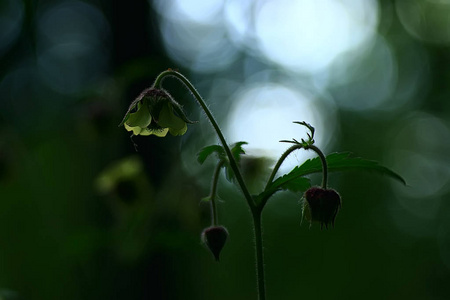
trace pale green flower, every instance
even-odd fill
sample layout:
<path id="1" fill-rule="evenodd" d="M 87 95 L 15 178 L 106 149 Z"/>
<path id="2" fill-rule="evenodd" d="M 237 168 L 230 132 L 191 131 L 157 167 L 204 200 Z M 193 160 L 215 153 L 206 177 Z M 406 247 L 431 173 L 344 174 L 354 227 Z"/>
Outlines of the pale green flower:
<path id="1" fill-rule="evenodd" d="M 123 124 L 127 131 L 132 131 L 134 135 L 140 135 L 147 136 L 152 134 L 161 137 L 166 136 L 168 132 L 175 136 L 186 134 L 187 128 L 187 123 L 194 123 L 187 118 L 180 105 L 164 90 L 152 88 L 149 88 L 140 94 L 131 104 L 122 122 L 119 126 Z"/>

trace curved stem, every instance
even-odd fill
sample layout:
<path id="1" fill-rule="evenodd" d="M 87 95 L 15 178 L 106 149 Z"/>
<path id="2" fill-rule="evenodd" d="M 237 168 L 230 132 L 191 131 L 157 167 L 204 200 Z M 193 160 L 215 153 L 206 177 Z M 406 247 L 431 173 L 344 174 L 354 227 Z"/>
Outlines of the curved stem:
<path id="1" fill-rule="evenodd" d="M 210 122 L 219 138 L 226 153 L 229 160 L 230 165 L 235 175 L 237 181 L 243 193 L 250 208 L 253 209 L 255 205 L 254 201 L 250 194 L 235 160 L 218 124 L 217 123 L 214 117 L 201 96 L 196 89 L 185 76 L 178 72 L 170 69 L 159 74 L 154 83 L 154 87 L 161 87 L 162 82 L 165 77 L 169 76 L 173 76 L 184 84 L 192 94 L 205 113 Z"/>
<path id="2" fill-rule="evenodd" d="M 213 177 L 212 186 L 211 184 L 210 200 L 211 210 L 212 226 L 218 226 L 218 221 L 216 203 L 215 201 L 217 192 L 217 185 L 220 172 L 224 162 L 222 159 L 217 165 L 214 172 Z"/>
<path id="3" fill-rule="evenodd" d="M 294 151 L 303 147 L 303 145 L 299 144 L 294 144 L 294 145 L 287 149 L 282 155 L 277 162 L 272 172 L 266 185 L 265 190 L 267 190 L 273 181 L 274 178 L 280 167 L 286 158 Z"/>
<path id="4" fill-rule="evenodd" d="M 176 71 L 169 69 L 159 74 L 155 81 L 153 86 L 157 88 L 161 87 L 163 79 L 168 76 L 173 76 L 184 84 L 192 94 L 205 113 L 220 140 L 229 160 L 230 166 L 242 191 L 253 216 L 254 230 L 256 245 L 257 276 L 259 300 L 266 300 L 265 291 L 264 266 L 263 261 L 262 231 L 261 228 L 261 216 L 262 208 L 261 206 L 257 206 L 249 192 L 247 187 L 244 181 L 235 159 L 214 117 L 201 96 L 195 88 L 186 77 Z"/>
<path id="5" fill-rule="evenodd" d="M 322 178 L 322 188 L 326 189 L 327 185 L 328 169 L 326 159 L 322 151 L 317 147 L 311 144 L 304 144 L 296 143 L 287 149 L 282 155 L 277 162 L 273 170 L 265 187 L 264 191 L 267 191 L 273 182 L 274 178 L 280 167 L 286 158 L 294 151 L 302 148 L 306 150 L 310 149 L 316 152 L 321 160 L 323 177 Z M 265 206 L 270 196 L 269 194 L 268 196 L 262 199 L 258 206 L 262 209 Z"/>
<path id="6" fill-rule="evenodd" d="M 259 300 L 266 300 L 265 286 L 264 263 L 263 251 L 262 230 L 261 216 L 262 214 L 262 207 L 261 209 L 252 211 L 253 220 L 254 224 L 255 244 L 256 252 L 257 277 L 257 281 Z"/>
<path id="7" fill-rule="evenodd" d="M 326 158 L 321 150 L 317 147 L 313 145 L 312 145 L 305 146 L 305 149 L 310 149 L 316 152 L 318 155 L 322 163 L 322 170 L 323 174 L 322 181 L 322 188 L 326 189 L 327 187 L 327 179 L 328 169 L 327 165 Z"/>

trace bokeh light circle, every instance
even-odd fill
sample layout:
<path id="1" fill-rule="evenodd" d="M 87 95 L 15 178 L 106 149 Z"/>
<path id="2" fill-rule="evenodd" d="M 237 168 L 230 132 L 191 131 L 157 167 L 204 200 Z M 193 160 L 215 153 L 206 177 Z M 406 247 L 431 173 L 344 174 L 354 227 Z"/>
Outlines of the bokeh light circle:
<path id="1" fill-rule="evenodd" d="M 93 83 L 105 73 L 108 64 L 109 52 L 107 43 L 110 32 L 109 25 L 101 11 L 94 6 L 80 1 L 64 1 L 52 6 L 44 6 L 39 10 L 37 22 L 38 28 L 37 50 L 38 54 L 38 64 L 42 77 L 49 87 L 63 94 L 71 94 L 79 92 Z"/>
<path id="2" fill-rule="evenodd" d="M 383 107 L 383 105 L 392 106 L 391 99 L 396 87 L 398 76 L 398 70 L 396 58 L 390 46 L 384 38 L 378 37 L 372 44 L 368 44 L 359 54 L 349 57 L 345 67 L 339 66 L 331 73 L 331 83 L 329 89 L 333 94 L 338 104 L 345 109 L 360 111 L 367 111 Z M 384 62 L 382 63 L 372 63 L 374 62 Z"/>
<path id="3" fill-rule="evenodd" d="M 7 51 L 12 45 L 19 35 L 21 30 L 23 20 L 24 12 L 22 1 L 12 0 L 2 0 L 0 7 L 0 55 Z"/>
<path id="4" fill-rule="evenodd" d="M 229 117 L 226 132 L 232 142 L 245 141 L 249 143 L 245 148 L 250 149 L 249 153 L 259 156 L 266 156 L 271 159 L 277 159 L 290 145 L 278 141 L 286 140 L 306 138 L 307 128 L 291 122 L 296 121 L 305 121 L 316 127 L 316 143 L 320 146 L 329 139 L 330 129 L 324 130 L 325 124 L 314 103 L 315 99 L 309 94 L 282 84 L 256 84 L 246 87 L 239 91 L 232 97 L 234 101 Z M 315 155 L 304 151 L 295 153 L 284 165 L 284 170 L 291 168 L 307 158 Z"/>
<path id="5" fill-rule="evenodd" d="M 378 6 L 376 1 L 334 1 L 330 0 L 318 1 L 307 1 L 271 0 L 265 2 L 256 15 L 255 32 L 259 48 L 263 54 L 272 61 L 292 70 L 314 73 L 323 70 L 341 54 L 358 46 L 372 37 L 378 22 Z"/>
<path id="6" fill-rule="evenodd" d="M 450 0 L 444 0 L 435 1 L 429 0 L 399 0 L 395 2 L 397 13 L 402 24 L 409 34 L 420 40 L 440 44 L 450 44 Z"/>
<path id="7" fill-rule="evenodd" d="M 220 16 L 223 5 L 224 0 L 210 0 L 206 1 L 202 0 L 192 0 L 188 1 L 182 0 L 174 0 L 173 6 L 176 10 L 178 15 L 181 15 L 190 20 L 198 23 L 202 23 L 206 24 L 212 22 L 217 19 L 218 16 Z M 171 1 L 163 0 L 166 2 L 170 2 Z"/>
<path id="8" fill-rule="evenodd" d="M 225 31 L 219 26 L 212 24 L 206 25 L 189 22 L 185 22 L 181 23 L 177 20 L 163 19 L 161 22 L 161 30 L 163 34 L 163 39 L 166 50 L 170 57 L 179 64 L 183 66 L 199 72 L 217 71 L 225 68 L 233 62 L 237 55 L 237 50 L 229 42 L 225 35 Z"/>
<path id="9" fill-rule="evenodd" d="M 450 149 L 449 145 L 441 142 L 450 140 L 450 128 L 444 121 L 432 115 L 421 112 L 415 112 L 401 119 L 393 128 L 387 138 L 391 141 L 392 151 L 389 158 L 390 163 L 396 171 L 403 175 L 408 184 L 408 187 L 394 185 L 395 190 L 398 195 L 398 204 L 411 214 L 418 218 L 431 220 L 435 218 L 439 212 L 441 206 L 442 196 L 449 191 L 450 178 L 447 176 L 450 172 L 450 159 L 448 156 Z"/>
<path id="10" fill-rule="evenodd" d="M 195 0 L 186 1 L 176 0 L 170 0 L 166 1 L 160 0 L 151 3 L 160 16 L 160 28 L 165 49 L 170 57 L 179 65 L 186 67 L 198 72 L 209 72 L 223 69 L 230 65 L 236 58 L 237 54 L 237 50 L 228 39 L 226 31 L 223 25 L 222 10 L 224 0 L 203 1 Z"/>

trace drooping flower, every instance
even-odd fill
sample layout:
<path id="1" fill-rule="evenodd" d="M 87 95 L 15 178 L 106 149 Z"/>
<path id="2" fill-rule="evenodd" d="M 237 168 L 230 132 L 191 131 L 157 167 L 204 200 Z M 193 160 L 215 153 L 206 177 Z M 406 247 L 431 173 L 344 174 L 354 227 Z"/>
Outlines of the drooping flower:
<path id="1" fill-rule="evenodd" d="M 216 261 L 219 261 L 219 257 L 220 253 L 224 246 L 228 236 L 228 232 L 226 228 L 222 226 L 212 226 L 203 230 L 201 237 L 203 243 L 209 248 L 211 252 L 214 256 Z"/>
<path id="2" fill-rule="evenodd" d="M 339 194 L 335 190 L 331 189 L 325 189 L 318 187 L 312 187 L 305 192 L 303 199 L 303 217 L 311 222 L 316 221 L 320 223 L 322 229 L 324 225 L 327 229 L 329 224 L 334 225 L 335 219 L 339 210 L 341 206 L 341 199 Z"/>
<path id="3" fill-rule="evenodd" d="M 143 91 L 131 104 L 123 120 L 119 126 L 123 125 L 127 131 L 132 131 L 134 135 L 140 135 L 147 136 L 152 134 L 161 137 L 165 137 L 169 131 L 173 136 L 183 135 L 187 130 L 187 123 L 193 123 L 186 116 L 180 105 L 165 90 L 153 88 L 150 88 Z"/>

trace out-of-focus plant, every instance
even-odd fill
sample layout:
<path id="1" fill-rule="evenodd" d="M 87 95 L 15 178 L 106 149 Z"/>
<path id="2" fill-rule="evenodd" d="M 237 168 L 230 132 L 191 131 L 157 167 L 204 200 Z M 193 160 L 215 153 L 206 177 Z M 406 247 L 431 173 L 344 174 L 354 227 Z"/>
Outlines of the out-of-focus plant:
<path id="1" fill-rule="evenodd" d="M 303 218 L 311 223 L 318 222 L 323 229 L 334 225 L 336 217 L 342 204 L 341 196 L 334 190 L 328 187 L 328 173 L 335 171 L 358 170 L 372 170 L 389 176 L 405 184 L 404 179 L 396 173 L 374 161 L 352 157 L 349 152 L 333 153 L 327 156 L 314 144 L 314 127 L 305 122 L 293 122 L 308 128 L 307 139 L 298 140 L 294 139 L 280 141 L 293 144 L 282 155 L 275 165 L 263 190 L 257 194 L 251 194 L 242 174 L 240 166 L 241 156 L 245 153 L 243 146 L 248 143 L 241 141 L 230 146 L 227 142 L 213 115 L 203 99 L 191 82 L 183 75 L 177 71 L 169 69 L 159 74 L 152 86 L 144 91 L 133 101 L 119 126 L 123 126 L 134 135 L 154 135 L 158 137 L 165 137 L 169 131 L 174 136 L 186 134 L 188 124 L 194 124 L 187 117 L 181 106 L 162 86 L 163 80 L 168 77 L 176 78 L 189 90 L 208 118 L 220 141 L 221 145 L 213 145 L 204 147 L 198 154 L 197 159 L 201 164 L 212 154 L 217 155 L 217 164 L 212 176 L 210 195 L 203 200 L 209 201 L 211 209 L 211 226 L 203 230 L 201 237 L 202 241 L 210 250 L 217 261 L 229 235 L 228 230 L 219 223 L 216 203 L 218 178 L 224 168 L 227 180 L 233 183 L 237 183 L 250 209 L 253 221 L 253 229 L 255 240 L 257 284 L 258 288 L 258 299 L 262 300 L 266 299 L 262 230 L 261 216 L 264 208 L 271 197 L 279 191 L 287 190 L 302 195 L 301 199 Z M 318 157 L 306 160 L 303 164 L 294 168 L 288 173 L 276 178 L 278 172 L 285 159 L 293 152 L 300 149 L 315 151 Z M 304 176 L 315 173 L 323 173 L 321 186 L 312 186 L 309 178 Z"/>

